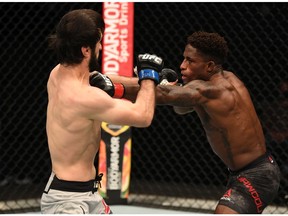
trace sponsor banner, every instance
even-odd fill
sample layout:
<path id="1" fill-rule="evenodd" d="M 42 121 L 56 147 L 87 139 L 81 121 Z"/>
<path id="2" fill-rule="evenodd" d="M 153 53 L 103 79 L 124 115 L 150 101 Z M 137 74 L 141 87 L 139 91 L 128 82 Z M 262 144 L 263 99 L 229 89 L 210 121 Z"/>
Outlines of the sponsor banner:
<path id="1" fill-rule="evenodd" d="M 103 2 L 103 16 L 105 23 L 105 31 L 103 39 L 102 62 L 102 70 L 104 74 L 110 74 L 126 76 L 130 77 L 133 76 L 133 64 L 134 24 L 134 2 Z"/>
<path id="2" fill-rule="evenodd" d="M 101 134 L 102 138 L 100 146 L 99 157 L 99 165 L 98 172 L 104 174 L 102 178 L 101 184 L 101 188 L 99 188 L 99 192 L 103 197 L 107 199 L 108 204 L 115 204 L 126 203 L 129 193 L 130 178 L 131 164 L 131 128 L 128 126 L 108 124 L 104 122 L 101 124 L 102 130 Z"/>
<path id="3" fill-rule="evenodd" d="M 102 178 L 101 185 L 99 189 L 100 194 L 104 197 L 108 204 L 123 204 L 127 203 L 129 193 L 131 164 L 131 129 L 129 126 L 117 125 L 113 125 L 103 122 L 101 126 L 102 130 L 101 135 L 102 139 L 100 144 L 99 157 L 99 163 L 98 172 L 104 174 Z M 108 74 L 126 76 L 130 77 L 133 76 L 134 22 L 134 2 L 103 2 L 103 16 L 105 23 L 105 31 L 103 36 L 102 59 L 102 74 Z"/>

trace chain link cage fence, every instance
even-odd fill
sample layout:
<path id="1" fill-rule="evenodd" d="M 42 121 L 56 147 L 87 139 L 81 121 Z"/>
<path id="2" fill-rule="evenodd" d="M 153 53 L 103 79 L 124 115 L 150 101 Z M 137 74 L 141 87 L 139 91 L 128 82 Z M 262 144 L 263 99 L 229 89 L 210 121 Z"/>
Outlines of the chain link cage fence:
<path id="1" fill-rule="evenodd" d="M 136 2 L 135 7 L 135 35 L 134 48 L 135 54 L 147 52 L 156 54 L 164 58 L 166 66 L 175 69 L 178 73 L 187 36 L 197 30 L 217 32 L 227 39 L 230 49 L 230 54 L 225 68 L 233 71 L 244 81 L 250 92 L 263 125 L 267 141 L 267 146 L 278 161 L 282 174 L 278 198 L 264 212 L 269 213 L 288 213 L 288 150 L 287 131 L 288 127 L 287 108 L 287 92 L 281 91 L 280 84 L 288 79 L 288 42 L 288 3 L 199 3 L 188 2 L 176 3 L 152 3 Z M 51 33 L 62 16 L 71 9 L 90 8 L 102 13 L 102 3 L 65 3 L 33 2 L 11 3 L 0 3 L 1 19 L 1 102 L 0 213 L 39 211 L 39 203 L 41 195 L 51 170 L 45 128 L 47 98 L 46 85 L 50 70 L 56 65 L 56 58 L 47 48 L 46 37 Z M 227 176 L 227 168 L 212 151 L 206 139 L 198 117 L 194 113 L 181 116 L 176 115 L 169 106 L 158 106 L 151 126 L 147 128 L 132 128 L 132 167 L 129 203 L 137 205 L 154 206 L 191 211 L 197 209 L 203 212 L 212 212 L 218 200 L 224 192 Z"/>

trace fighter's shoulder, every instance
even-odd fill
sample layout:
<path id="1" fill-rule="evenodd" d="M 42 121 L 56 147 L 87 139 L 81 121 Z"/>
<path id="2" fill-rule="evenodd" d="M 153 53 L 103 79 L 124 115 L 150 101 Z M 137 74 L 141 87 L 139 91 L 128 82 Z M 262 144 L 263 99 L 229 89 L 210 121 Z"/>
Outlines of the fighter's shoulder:
<path id="1" fill-rule="evenodd" d="M 187 84 L 182 87 L 187 88 L 198 88 L 202 86 L 205 87 L 203 86 L 207 86 L 208 82 L 207 84 L 207 81 L 201 80 L 194 80 L 187 83 Z"/>
<path id="2" fill-rule="evenodd" d="M 83 85 L 80 90 L 82 95 L 87 99 L 92 100 L 98 103 L 100 103 L 104 100 L 109 99 L 111 99 L 111 96 L 110 96 L 104 91 L 98 87 L 91 86 L 90 84 L 86 84 L 88 85 Z M 96 99 L 98 100 L 95 100 Z"/>
<path id="3" fill-rule="evenodd" d="M 224 74 L 225 78 L 229 81 L 227 82 L 233 86 L 233 87 L 238 88 L 246 86 L 244 84 L 238 76 L 234 73 L 230 71 L 224 71 Z"/>
<path id="4" fill-rule="evenodd" d="M 225 78 L 239 80 L 240 82 L 240 79 L 235 73 L 231 71 L 225 71 L 227 70 L 223 71 L 224 76 Z"/>
<path id="5" fill-rule="evenodd" d="M 59 72 L 60 68 L 60 64 L 57 65 L 50 71 L 49 78 L 57 76 L 57 75 Z"/>

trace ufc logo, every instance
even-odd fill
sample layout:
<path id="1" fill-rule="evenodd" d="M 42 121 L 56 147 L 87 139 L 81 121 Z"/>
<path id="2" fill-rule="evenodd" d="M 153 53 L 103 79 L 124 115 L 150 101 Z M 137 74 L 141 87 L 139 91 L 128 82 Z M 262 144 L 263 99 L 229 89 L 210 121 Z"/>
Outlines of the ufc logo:
<path id="1" fill-rule="evenodd" d="M 161 64 L 162 63 L 162 59 L 161 58 L 154 55 L 146 54 L 142 55 L 140 55 L 140 59 L 141 58 L 144 60 L 150 60 L 156 62 L 157 64 Z"/>
<path id="2" fill-rule="evenodd" d="M 107 86 L 113 86 L 113 85 L 109 78 L 105 75 L 102 75 L 101 73 L 101 75 L 105 81 Z"/>

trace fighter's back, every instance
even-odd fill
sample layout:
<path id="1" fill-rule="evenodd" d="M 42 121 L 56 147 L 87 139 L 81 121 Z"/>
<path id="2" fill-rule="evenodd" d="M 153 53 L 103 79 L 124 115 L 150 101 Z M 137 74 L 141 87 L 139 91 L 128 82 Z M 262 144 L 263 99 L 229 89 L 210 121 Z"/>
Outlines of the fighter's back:
<path id="1" fill-rule="evenodd" d="M 81 84 L 71 77 L 71 80 L 65 71 L 61 71 L 58 66 L 51 72 L 47 85 L 49 102 L 48 103 L 46 128 L 47 132 L 49 149 L 53 166 L 52 169 L 58 178 L 62 179 L 78 181 L 86 181 L 95 178 L 94 158 L 99 148 L 99 144 L 100 130 L 99 123 L 84 117 L 79 114 L 79 102 L 77 97 L 80 97 Z"/>

